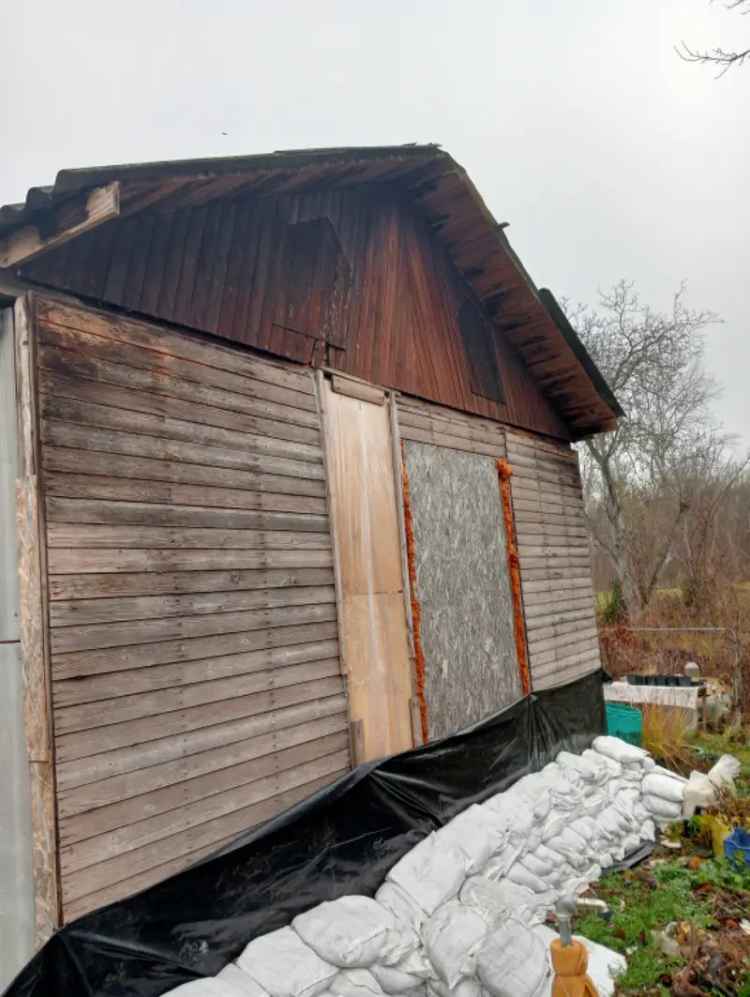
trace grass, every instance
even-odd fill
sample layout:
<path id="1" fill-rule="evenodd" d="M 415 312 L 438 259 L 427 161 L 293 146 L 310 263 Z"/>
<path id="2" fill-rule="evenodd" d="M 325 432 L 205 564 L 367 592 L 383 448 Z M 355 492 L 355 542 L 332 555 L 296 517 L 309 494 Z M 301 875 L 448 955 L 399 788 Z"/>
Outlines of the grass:
<path id="1" fill-rule="evenodd" d="M 741 918 L 750 918 L 750 866 L 739 870 L 725 861 L 714 859 L 700 833 L 699 819 L 674 825 L 682 848 L 678 852 L 659 846 L 651 859 L 635 868 L 604 877 L 594 888 L 594 893 L 608 904 L 611 913 L 608 919 L 595 911 L 576 920 L 576 932 L 626 955 L 628 970 L 618 981 L 617 994 L 666 997 L 675 992 L 672 977 L 686 966 L 699 966 L 704 952 L 721 953 L 726 965 L 734 966 L 739 976 L 720 988 L 698 989 L 694 993 L 750 997 L 750 937 L 744 936 L 738 925 Z M 702 760 L 702 768 L 709 768 L 720 755 L 730 752 L 740 759 L 742 767 L 737 793 L 750 795 L 750 732 L 731 731 L 726 734 L 694 734 L 682 748 Z M 681 947 L 679 957 L 667 957 L 653 935 L 677 922 L 682 938 L 690 943 Z"/>
<path id="2" fill-rule="evenodd" d="M 666 958 L 653 939 L 652 931 L 659 930 L 674 921 L 688 921 L 698 927 L 708 927 L 712 921 L 708 903 L 693 896 L 688 870 L 679 868 L 673 863 L 666 863 L 652 869 L 629 870 L 606 877 L 597 885 L 596 894 L 610 905 L 614 913 L 609 923 L 597 914 L 588 915 L 576 924 L 578 933 L 626 955 L 628 959 L 627 973 L 617 981 L 622 993 L 637 993 L 644 988 L 662 986 L 661 979 L 670 977 L 672 970 L 678 966 L 678 961 Z M 664 994 L 671 992 L 664 986 Z"/>
<path id="3" fill-rule="evenodd" d="M 643 745 L 661 764 L 670 769 L 685 774 L 693 767 L 693 752 L 688 741 L 688 719 L 685 711 L 674 708 L 666 709 L 657 705 L 644 704 L 642 709 L 643 727 Z"/>

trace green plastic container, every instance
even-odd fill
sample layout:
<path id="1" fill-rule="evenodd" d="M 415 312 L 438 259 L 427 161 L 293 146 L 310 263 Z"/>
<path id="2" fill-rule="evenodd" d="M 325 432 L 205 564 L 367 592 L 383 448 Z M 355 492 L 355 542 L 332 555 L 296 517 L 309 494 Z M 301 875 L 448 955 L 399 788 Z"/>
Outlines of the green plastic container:
<path id="1" fill-rule="evenodd" d="M 637 746 L 641 746 L 643 727 L 642 715 L 639 709 L 619 703 L 606 703 L 606 712 L 607 733 Z"/>

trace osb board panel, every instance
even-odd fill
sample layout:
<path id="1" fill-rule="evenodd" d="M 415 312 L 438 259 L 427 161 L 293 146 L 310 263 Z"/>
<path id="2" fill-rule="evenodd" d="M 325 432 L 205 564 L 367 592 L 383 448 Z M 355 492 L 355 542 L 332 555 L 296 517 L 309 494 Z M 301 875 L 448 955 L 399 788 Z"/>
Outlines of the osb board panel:
<path id="1" fill-rule="evenodd" d="M 224 840 L 251 821 L 244 785 L 256 785 L 264 820 L 285 807 L 285 788 L 277 777 L 293 751 L 296 778 L 334 739 L 338 757 L 325 763 L 333 778 L 349 760 L 344 691 L 336 639 L 336 607 L 319 420 L 311 372 L 251 357 L 248 352 L 117 316 L 40 299 L 36 300 L 39 396 L 46 580 L 55 607 L 50 616 L 57 776 L 62 792 L 72 783 L 80 791 L 59 803 L 63 916 L 67 921 L 102 902 L 127 895 L 198 848 Z M 148 818 L 169 828 L 129 861 Z M 231 765 L 237 743 L 262 734 L 264 738 Z M 311 720 L 337 715 L 336 730 L 322 734 Z M 121 802 L 124 769 L 136 800 Z"/>
<path id="2" fill-rule="evenodd" d="M 541 689 L 561 684 L 595 671 L 601 666 L 598 642 L 589 546 L 583 511 L 583 499 L 576 454 L 569 447 L 508 432 L 508 457 L 514 472 L 511 480 L 516 528 L 519 539 L 519 559 L 526 616 L 532 688 Z"/>
<path id="3" fill-rule="evenodd" d="M 412 747 L 410 700 L 411 679 L 390 423 L 387 407 L 332 392 L 329 382 L 324 383 L 329 484 L 340 581 L 342 656 L 348 679 L 351 719 L 357 733 L 357 761 L 370 760 Z"/>
<path id="4" fill-rule="evenodd" d="M 501 500 L 495 459 L 408 440 L 404 442 L 416 552 L 417 594 L 421 607 L 421 634 L 426 664 L 425 689 L 431 739 L 453 733 L 517 699 L 521 695 L 513 628 L 513 605 L 508 572 Z"/>
<path id="5" fill-rule="evenodd" d="M 174 210 L 149 209 L 129 218 L 110 222 L 27 265 L 23 273 L 31 279 L 166 321 L 208 332 L 305 363 L 324 363 L 376 384 L 387 386 L 464 411 L 567 439 L 568 431 L 505 334 L 487 324 L 488 350 L 495 356 L 505 399 L 501 403 L 475 394 L 472 365 L 461 336 L 458 316 L 470 290 L 424 219 L 386 186 L 378 190 L 333 190 L 304 194 L 240 198 Z"/>

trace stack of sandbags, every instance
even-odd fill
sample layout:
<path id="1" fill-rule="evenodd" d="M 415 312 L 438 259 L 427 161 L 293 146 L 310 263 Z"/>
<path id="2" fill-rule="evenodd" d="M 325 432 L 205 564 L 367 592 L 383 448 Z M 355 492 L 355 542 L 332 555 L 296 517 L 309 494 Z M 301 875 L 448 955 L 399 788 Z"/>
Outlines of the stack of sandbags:
<path id="1" fill-rule="evenodd" d="M 349 896 L 326 902 L 296 917 L 291 925 L 252 940 L 233 965 L 211 980 L 195 981 L 172 992 L 173 997 L 359 997 L 480 997 L 481 991 L 494 997 L 534 995 L 548 984 L 547 962 L 535 962 L 540 942 L 529 930 L 541 924 L 557 899 L 582 890 L 605 869 L 655 837 L 655 821 L 674 819 L 681 813 L 686 780 L 656 766 L 645 751 L 612 737 L 598 737 L 580 756 L 564 750 L 540 771 L 524 776 L 508 790 L 465 810 L 442 828 L 423 839 L 393 866 L 374 897 Z M 522 969 L 518 953 L 528 950 L 529 965 Z"/>

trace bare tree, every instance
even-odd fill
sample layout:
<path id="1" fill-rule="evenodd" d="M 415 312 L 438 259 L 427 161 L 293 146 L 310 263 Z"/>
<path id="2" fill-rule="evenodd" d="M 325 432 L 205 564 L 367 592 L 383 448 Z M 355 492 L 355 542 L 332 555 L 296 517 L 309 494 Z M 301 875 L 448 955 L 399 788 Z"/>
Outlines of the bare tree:
<path id="1" fill-rule="evenodd" d="M 719 67 L 718 77 L 722 76 L 733 66 L 738 66 L 744 64 L 745 60 L 750 59 L 750 48 L 736 51 L 727 51 L 719 47 L 709 50 L 697 50 L 692 48 L 683 41 L 675 49 L 678 55 L 685 61 L 693 63 L 710 64 Z M 749 0 L 729 0 L 725 5 L 728 10 L 733 10 L 743 7 Z M 740 12 L 744 14 L 750 13 L 750 6 Z"/>
<path id="2" fill-rule="evenodd" d="M 638 612 L 648 604 L 659 578 L 672 553 L 695 495 L 694 482 L 710 467 L 723 460 L 729 439 L 712 420 L 709 407 L 720 391 L 703 367 L 703 330 L 718 319 L 711 312 L 688 309 L 683 287 L 674 295 L 671 312 L 663 315 L 642 304 L 632 284 L 622 281 L 600 296 L 600 307 L 596 310 L 581 306 L 571 312 L 571 321 L 626 412 L 616 431 L 585 441 L 582 450 L 582 465 L 594 542 L 608 554 L 628 613 Z"/>

